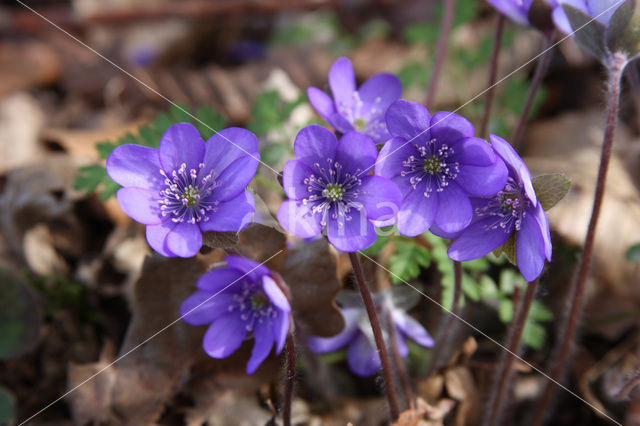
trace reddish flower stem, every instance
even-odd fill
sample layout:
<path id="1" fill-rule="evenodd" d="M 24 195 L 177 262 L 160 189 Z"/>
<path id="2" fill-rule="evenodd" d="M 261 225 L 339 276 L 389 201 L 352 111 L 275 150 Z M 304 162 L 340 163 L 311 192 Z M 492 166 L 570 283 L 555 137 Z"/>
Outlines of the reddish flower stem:
<path id="1" fill-rule="evenodd" d="M 383 377 L 386 387 L 386 394 L 392 421 L 398 420 L 399 412 L 398 403 L 393 381 L 393 377 L 388 354 L 372 297 L 365 280 L 360 263 L 356 253 L 350 252 L 349 256 L 358 287 L 362 297 L 372 328 L 381 361 Z"/>
<path id="2" fill-rule="evenodd" d="M 445 7 L 442 24 L 436 49 L 436 57 L 430 82 L 427 92 L 425 103 L 427 109 L 433 108 L 437 87 L 444 62 L 446 58 L 449 37 L 453 22 L 455 6 L 455 0 L 445 0 Z"/>
<path id="3" fill-rule="evenodd" d="M 296 374 L 296 358 L 295 345 L 293 335 L 289 333 L 286 340 L 286 373 L 284 391 L 284 396 L 282 414 L 284 426 L 291 426 L 291 409 L 293 394 L 294 382 Z"/>
<path id="4" fill-rule="evenodd" d="M 401 385 L 406 398 L 408 402 L 409 408 L 413 409 L 415 404 L 414 403 L 415 398 L 411 386 L 403 361 L 398 351 L 395 326 L 392 319 L 390 312 L 387 312 L 387 325 L 393 362 Z"/>
<path id="5" fill-rule="evenodd" d="M 545 36 L 545 44 L 543 52 L 537 65 L 526 102 L 516 127 L 511 137 L 511 143 L 514 149 L 518 150 L 530 113 L 537 92 L 547 71 L 552 54 L 553 33 L 552 33 Z"/>
<path id="6" fill-rule="evenodd" d="M 535 294 L 538 281 L 537 279 L 532 282 L 528 283 L 523 302 L 517 311 L 517 313 L 510 325 L 507 335 L 506 347 L 509 349 L 503 353 L 503 357 L 501 361 L 498 365 L 499 368 L 497 376 L 498 378 L 492 387 L 489 399 L 490 408 L 487 412 L 484 423 L 486 425 L 498 425 L 503 412 L 503 408 L 508 399 L 505 402 L 505 395 L 510 384 L 513 374 L 513 366 L 516 356 L 519 352 L 523 331 Z"/>
<path id="7" fill-rule="evenodd" d="M 488 84 L 484 108 L 484 112 L 480 127 L 479 138 L 486 138 L 488 135 L 488 129 L 494 97 L 495 97 L 495 84 L 497 79 L 498 65 L 498 60 L 501 47 L 505 21 L 504 15 L 500 14 L 497 14 L 496 21 L 496 28 L 493 49 L 490 63 Z"/>
<path id="8" fill-rule="evenodd" d="M 550 376 L 552 380 L 559 381 L 563 376 L 567 361 L 570 356 L 576 330 L 583 308 L 586 282 L 593 250 L 595 233 L 600 212 L 606 184 L 606 176 L 611 155 L 620 97 L 620 84 L 624 68 L 628 60 L 623 54 L 614 54 L 610 59 L 609 67 L 608 96 L 608 112 L 601 154 L 600 164 L 597 176 L 592 212 L 585 239 L 584 247 L 579 264 L 577 277 L 573 284 L 568 300 L 570 311 L 560 327 L 557 340 L 561 342 Z M 547 413 L 547 407 L 555 390 L 554 382 L 548 381 L 536 410 L 533 425 L 538 426 L 542 424 Z"/>

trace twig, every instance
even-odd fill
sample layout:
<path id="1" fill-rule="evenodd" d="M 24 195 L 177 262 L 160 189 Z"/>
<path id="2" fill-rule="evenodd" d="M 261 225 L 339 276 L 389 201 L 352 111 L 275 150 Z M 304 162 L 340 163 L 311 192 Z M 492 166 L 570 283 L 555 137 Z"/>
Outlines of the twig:
<path id="1" fill-rule="evenodd" d="M 608 113 L 601 154 L 601 159 L 597 177 L 595 192 L 591 215 L 585 239 L 584 247 L 581 257 L 577 277 L 572 287 L 569 300 L 570 312 L 561 325 L 559 335 L 561 344 L 550 375 L 554 381 L 558 381 L 563 375 L 566 364 L 569 357 L 579 319 L 583 310 L 585 287 L 593 250 L 595 233 L 600 212 L 606 184 L 606 176 L 611 155 L 619 102 L 621 79 L 627 60 L 624 55 L 616 53 L 611 57 L 609 66 Z M 537 426 L 541 425 L 547 413 L 547 407 L 555 390 L 555 384 L 550 380 L 545 388 L 535 413 L 532 425 Z"/>
<path id="2" fill-rule="evenodd" d="M 289 333 L 286 340 L 286 354 L 287 358 L 286 365 L 286 373 L 284 390 L 283 411 L 282 409 L 283 425 L 286 426 L 291 426 L 291 409 L 293 394 L 294 382 L 296 374 L 296 358 L 295 345 L 293 335 Z"/>
<path id="3" fill-rule="evenodd" d="M 387 311 L 387 324 L 391 351 L 394 364 L 401 385 L 409 406 L 412 410 L 414 407 L 414 403 L 415 399 L 407 373 L 402 359 L 398 351 L 395 326 L 392 319 L 391 313 Z"/>
<path id="4" fill-rule="evenodd" d="M 455 0 L 445 0 L 445 9 L 440 33 L 438 43 L 436 50 L 436 57 L 430 82 L 427 92 L 425 103 L 427 110 L 431 108 L 434 101 L 441 71 L 446 58 L 449 35 L 452 27 L 455 7 Z"/>
<path id="5" fill-rule="evenodd" d="M 379 322 L 372 297 L 365 281 L 360 262 L 356 253 L 350 252 L 349 256 L 357 283 L 372 327 L 376 344 L 378 349 L 382 367 L 383 378 L 386 386 L 386 394 L 392 420 L 395 421 L 399 415 L 399 411 L 396 393 L 393 384 L 393 378 L 389 358 Z"/>
<path id="6" fill-rule="evenodd" d="M 490 408 L 486 415 L 484 425 L 495 425 L 499 424 L 505 402 L 504 398 L 513 374 L 513 364 L 516 356 L 519 352 L 523 331 L 535 293 L 538 282 L 538 278 L 532 282 L 528 283 L 523 302 L 509 328 L 506 345 L 508 350 L 503 353 L 503 357 L 499 365 L 498 378 L 492 387 L 489 399 Z"/>
<path id="7" fill-rule="evenodd" d="M 511 137 L 511 145 L 517 150 L 520 145 L 524 130 L 528 121 L 530 112 L 532 107 L 538 90 L 547 71 L 553 51 L 551 48 L 553 45 L 553 31 L 551 34 L 545 35 L 545 44 L 543 52 L 537 65 L 526 102 L 521 114 L 517 125 Z"/>
<path id="8" fill-rule="evenodd" d="M 483 117 L 480 128 L 479 137 L 485 139 L 488 135 L 488 129 L 495 92 L 495 83 L 497 79 L 498 64 L 498 60 L 501 47 L 505 20 L 504 15 L 498 13 L 496 20 L 496 29 L 492 54 L 489 71 L 488 90 L 486 94 Z"/>

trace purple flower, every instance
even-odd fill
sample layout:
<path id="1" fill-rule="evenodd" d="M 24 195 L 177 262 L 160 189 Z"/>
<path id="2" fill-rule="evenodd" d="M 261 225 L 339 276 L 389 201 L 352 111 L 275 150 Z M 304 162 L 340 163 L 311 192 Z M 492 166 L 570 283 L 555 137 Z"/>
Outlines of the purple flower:
<path id="1" fill-rule="evenodd" d="M 494 8 L 517 24 L 524 26 L 531 26 L 530 17 L 530 11 L 535 2 L 534 0 L 487 0 Z M 543 0 L 545 4 L 549 6 L 549 13 L 551 8 L 555 8 L 557 4 L 557 0 Z M 548 13 L 546 15 L 548 18 Z"/>
<path id="2" fill-rule="evenodd" d="M 351 371 L 360 376 L 371 376 L 381 369 L 381 365 L 371 326 L 364 307 L 346 307 L 341 310 L 345 321 L 345 329 L 336 336 L 330 338 L 310 337 L 307 342 L 310 349 L 317 353 L 325 353 L 334 351 L 348 345 L 347 360 Z M 432 338 L 419 322 L 414 319 L 401 309 L 394 307 L 384 292 L 376 294 L 375 301 L 377 309 L 384 313 L 390 312 L 395 328 L 395 338 L 398 352 L 403 359 L 410 353 L 405 339 L 410 338 L 423 347 L 432 347 L 434 343 Z M 388 339 L 386 332 L 384 338 Z M 386 315 L 380 315 L 382 319 Z"/>
<path id="3" fill-rule="evenodd" d="M 253 374 L 270 353 L 275 342 L 276 355 L 282 351 L 289 328 L 291 307 L 287 298 L 274 279 L 273 274 L 264 266 L 252 260 L 238 256 L 227 256 L 225 260 L 228 266 L 208 272 L 201 277 L 196 284 L 199 289 L 181 304 L 181 315 L 184 321 L 192 325 L 201 325 L 210 324 L 204 336 L 203 347 L 206 353 L 213 358 L 226 358 L 238 349 L 250 332 L 255 341 L 246 370 L 247 374 Z"/>
<path id="4" fill-rule="evenodd" d="M 397 184 L 403 195 L 402 207 L 398 214 L 398 231 L 404 235 L 415 236 L 424 232 L 434 224 L 446 232 L 458 232 L 469 224 L 474 215 L 469 196 L 491 196 L 504 187 L 508 173 L 505 164 L 486 141 L 473 137 L 474 131 L 473 125 L 463 117 L 447 112 L 438 112 L 432 118 L 424 106 L 417 103 L 400 100 L 393 103 L 386 114 L 387 126 L 393 138 L 383 146 L 376 164 L 376 174 L 390 179 Z"/>
<path id="5" fill-rule="evenodd" d="M 545 258 L 550 261 L 552 252 L 550 233 L 547 218 L 542 206 L 537 200 L 530 173 L 524 162 L 505 140 L 494 135 L 490 135 L 492 146 L 508 165 L 509 177 L 504 189 L 491 197 L 474 199 L 474 221 L 469 227 L 462 231 L 449 248 L 448 253 L 451 258 L 458 261 L 467 261 L 481 257 L 500 247 L 515 233 L 515 240 L 517 264 L 525 280 L 532 281 L 539 276 L 544 265 Z"/>
<path id="6" fill-rule="evenodd" d="M 304 127 L 297 135 L 294 145 L 296 159 L 286 162 L 283 172 L 283 187 L 289 199 L 282 204 L 278 211 L 278 221 L 291 234 L 304 238 L 309 238 L 319 235 L 325 228 L 329 241 L 339 250 L 346 252 L 358 251 L 370 246 L 376 239 L 375 225 L 381 221 L 392 221 L 399 207 L 401 195 L 397 187 L 390 180 L 366 173 L 373 168 L 377 155 L 376 147 L 369 137 L 354 131 L 348 132 L 338 141 L 335 135 L 326 128 L 316 125 Z"/>
<path id="7" fill-rule="evenodd" d="M 611 0 L 558 0 L 558 4 L 554 8 L 552 16 L 555 24 L 561 31 L 568 34 L 574 31 L 564 10 L 562 5 L 568 5 L 583 12 L 593 18 L 596 18 L 596 21 L 604 25 L 605 27 L 609 25 L 609 21 L 615 12 L 624 2 L 618 0 L 618 4 Z"/>
<path id="8" fill-rule="evenodd" d="M 311 103 L 318 113 L 339 132 L 346 133 L 352 130 L 356 130 L 371 137 L 375 143 L 381 143 L 387 141 L 389 136 L 384 118 L 384 114 L 391 103 L 400 98 L 402 91 L 401 83 L 397 77 L 388 73 L 376 74 L 357 88 L 352 63 L 348 58 L 342 57 L 336 60 L 329 71 L 329 83 L 333 96 L 333 100 L 324 92 L 314 87 L 308 88 L 308 96 Z"/>
<path id="9" fill-rule="evenodd" d="M 123 145 L 116 148 L 107 159 L 106 168 L 110 178 L 124 187 L 117 192 L 118 203 L 125 213 L 135 220 L 146 225 L 146 237 L 151 247 L 164 256 L 192 257 L 198 252 L 202 244 L 202 231 L 239 231 L 251 221 L 254 211 L 254 200 L 250 192 L 245 189 L 255 174 L 259 159 L 257 138 L 249 131 L 238 128 L 228 128 L 217 133 L 205 143 L 196 128 L 187 123 L 179 123 L 170 127 L 163 135 L 158 149 L 137 145 Z"/>

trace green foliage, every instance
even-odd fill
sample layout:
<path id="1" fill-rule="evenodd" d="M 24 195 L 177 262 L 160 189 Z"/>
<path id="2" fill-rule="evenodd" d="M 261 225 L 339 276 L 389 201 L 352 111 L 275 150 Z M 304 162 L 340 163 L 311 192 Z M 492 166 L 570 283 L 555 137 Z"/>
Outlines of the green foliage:
<path id="1" fill-rule="evenodd" d="M 15 398 L 7 388 L 0 386 L 0 425 L 10 425 L 14 424 L 15 420 Z"/>
<path id="2" fill-rule="evenodd" d="M 99 317 L 90 307 L 86 287 L 82 283 L 75 281 L 64 275 L 45 275 L 41 276 L 29 275 L 27 277 L 31 285 L 48 301 L 45 310 L 45 315 L 51 315 L 61 310 L 70 310 L 77 314 L 82 320 L 97 323 L 101 320 Z"/>
<path id="3" fill-rule="evenodd" d="M 31 350 L 37 342 L 40 334 L 41 320 L 40 308 L 34 293 L 22 279 L 6 270 L 0 269 L 0 316 L 0 359 L 4 360 L 17 357 Z"/>
<path id="4" fill-rule="evenodd" d="M 218 130 L 224 127 L 226 123 L 224 117 L 217 113 L 212 108 L 204 106 L 199 107 L 195 113 L 195 118 L 190 115 L 188 106 L 172 105 L 169 111 L 161 113 L 150 123 L 139 128 L 137 135 L 128 133 L 116 141 L 106 141 L 98 143 L 96 149 L 101 159 L 105 160 L 116 147 L 125 144 L 136 144 L 154 148 L 158 147 L 161 138 L 164 133 L 171 125 L 181 122 L 190 122 L 196 127 L 205 140 L 212 136 Z M 99 190 L 99 201 L 105 201 L 114 195 L 120 187 L 109 177 L 103 165 L 90 165 L 81 167 L 74 183 L 74 188 L 87 194 L 93 193 Z"/>
<path id="5" fill-rule="evenodd" d="M 571 184 L 571 180 L 563 174 L 546 174 L 533 178 L 533 186 L 538 200 L 545 211 L 550 209 L 565 196 L 568 192 Z"/>
<path id="6" fill-rule="evenodd" d="M 626 259 L 630 262 L 640 262 L 640 243 L 637 243 L 632 246 L 627 250 L 626 255 Z"/>
<path id="7" fill-rule="evenodd" d="M 251 111 L 251 118 L 247 125 L 247 129 L 256 134 L 261 140 L 266 142 L 260 153 L 261 155 L 261 160 L 270 165 L 274 166 L 278 165 L 289 151 L 290 141 L 288 141 L 289 135 L 285 127 L 293 110 L 306 100 L 306 95 L 301 95 L 296 99 L 292 101 L 284 101 L 276 90 L 270 90 L 264 92 L 259 95 L 254 104 Z M 267 134 L 276 135 L 274 140 L 267 140 Z"/>
<path id="8" fill-rule="evenodd" d="M 391 279 L 393 283 L 398 283 L 412 279 L 419 275 L 421 267 L 427 268 L 430 264 L 431 258 L 429 251 L 425 247 L 415 244 L 415 240 L 404 240 L 396 239 L 395 253 L 389 258 L 389 266 L 395 275 L 391 275 Z"/>
<path id="9" fill-rule="evenodd" d="M 521 292 L 525 291 L 527 284 L 521 276 L 512 269 L 503 269 L 500 274 L 498 286 L 487 275 L 480 287 L 481 299 L 488 304 L 496 307 L 500 321 L 506 324 L 514 320 L 514 305 L 512 299 L 516 288 L 519 288 Z M 546 339 L 546 330 L 541 323 L 549 322 L 553 320 L 553 314 L 541 301 L 533 300 L 527 320 L 526 320 L 522 338 L 525 345 L 533 349 L 539 349 L 543 346 Z"/>
<path id="10" fill-rule="evenodd" d="M 432 68 L 430 63 L 426 63 L 414 61 L 410 61 L 405 64 L 398 73 L 397 75 L 401 82 L 404 88 L 415 86 L 422 88 L 426 88 L 431 78 L 431 70 Z"/>

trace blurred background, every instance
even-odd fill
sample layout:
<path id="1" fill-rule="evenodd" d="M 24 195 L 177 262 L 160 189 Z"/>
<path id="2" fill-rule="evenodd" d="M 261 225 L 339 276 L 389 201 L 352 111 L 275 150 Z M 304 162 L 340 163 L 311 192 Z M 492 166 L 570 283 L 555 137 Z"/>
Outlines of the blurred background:
<path id="1" fill-rule="evenodd" d="M 198 118 L 204 138 L 222 127 L 244 126 L 258 135 L 262 160 L 278 171 L 291 156 L 295 133 L 308 123 L 321 123 L 305 96 L 309 85 L 328 90 L 327 72 L 338 56 L 352 59 L 359 83 L 379 72 L 395 72 L 403 82 L 403 98 L 424 103 L 444 8 L 440 0 L 86 0 L 16 1 L 0 1 L 0 415 L 0 426 L 23 422 L 175 318 L 177 306 L 191 289 L 174 290 L 170 285 L 188 276 L 180 262 L 167 266 L 168 275 L 144 273 L 145 257 L 150 254 L 142 226 L 132 222 L 119 208 L 113 196 L 117 188 L 104 173 L 104 160 L 115 144 L 157 140 L 170 123 Z M 173 425 L 272 424 L 278 392 L 279 359 L 249 378 L 243 372 L 243 361 L 210 362 L 199 347 L 199 336 L 181 325 L 127 359 L 127 369 L 110 368 L 28 422 L 40 425 L 91 424 L 160 424 Z M 638 366 L 640 302 L 640 73 L 633 63 L 626 71 L 619 123 L 588 290 L 589 301 L 567 385 L 588 402 L 629 424 L 640 424 L 640 394 L 621 401 L 614 396 Z M 526 130 L 522 152 L 533 174 L 562 172 L 574 181 L 569 195 L 549 213 L 555 257 L 542 279 L 538 311 L 525 335 L 525 359 L 544 370 L 553 342 L 563 338 L 554 333 L 588 222 L 604 124 L 605 70 L 568 39 L 557 45 Z M 462 325 L 456 327 L 456 339 L 439 353 L 449 364 L 434 373 L 428 366 L 431 354 L 415 346 L 408 361 L 417 395 L 433 406 L 432 424 L 477 425 L 500 348 Z M 479 125 L 485 97 L 475 97 L 486 88 L 497 13 L 482 0 L 457 0 L 453 29 L 433 111 L 457 111 Z M 293 421 L 302 424 L 380 424 L 386 413 L 373 379 L 356 378 L 345 369 L 344 353 L 322 358 L 303 352 Z M 468 267 L 463 317 L 501 342 L 523 282 L 502 260 L 490 259 Z M 520 69 L 499 84 L 489 131 L 508 138 L 522 111 L 536 61 L 528 62 L 543 50 L 543 39 L 536 31 L 507 24 L 500 57 L 499 77 Z M 450 305 L 452 282 L 442 240 L 427 240 L 420 248 L 405 242 L 373 253 L 402 278 L 417 283 L 432 297 Z M 520 424 L 545 380 L 522 363 L 513 394 L 510 424 Z M 608 424 L 585 404 L 560 390 L 553 424 Z M 283 196 L 275 174 L 262 165 L 251 187 L 260 197 L 263 217 L 275 212 Z M 412 312 L 437 337 L 443 310 L 422 297 Z M 339 278 L 346 279 L 338 258 L 333 265 Z M 377 280 L 389 286 L 389 276 Z"/>

